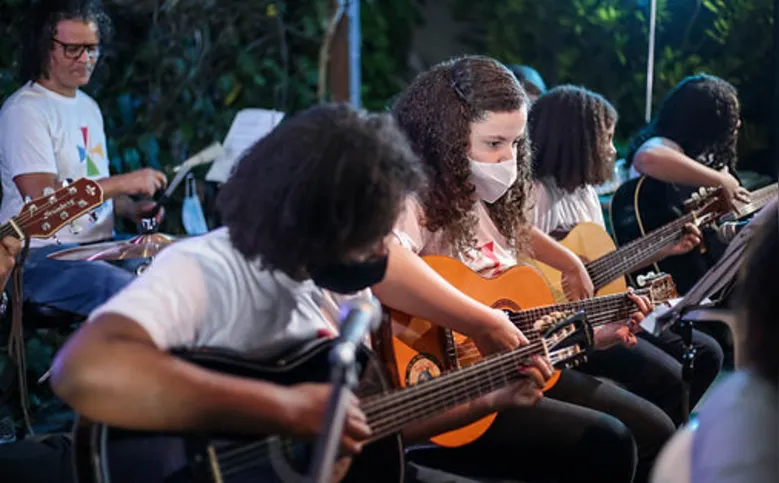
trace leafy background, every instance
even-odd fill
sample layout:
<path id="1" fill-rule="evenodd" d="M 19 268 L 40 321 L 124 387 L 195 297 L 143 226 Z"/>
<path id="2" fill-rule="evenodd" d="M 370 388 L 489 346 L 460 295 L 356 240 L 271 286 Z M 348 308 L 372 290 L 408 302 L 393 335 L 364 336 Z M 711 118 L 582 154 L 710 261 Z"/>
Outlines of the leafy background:
<path id="1" fill-rule="evenodd" d="M 244 107 L 263 107 L 291 113 L 317 103 L 318 53 L 330 13 L 328 0 L 104 0 L 115 26 L 115 37 L 87 91 L 99 101 L 105 118 L 112 171 L 119 173 L 150 165 L 172 174 L 172 167 L 212 142 L 224 138 L 235 114 Z M 486 54 L 508 63 L 523 63 L 535 66 L 550 84 L 579 83 L 606 95 L 621 111 L 617 143 L 623 148 L 630 135 L 643 125 L 648 0 L 446 0 L 362 0 L 362 104 L 371 110 L 385 110 L 387 103 L 422 65 L 410 66 L 414 57 L 414 30 L 425 26 L 424 8 L 434 3 L 459 20 L 463 38 L 443 37 L 441 59 L 467 51 Z M 669 88 L 685 76 L 702 70 L 724 77 L 740 89 L 744 122 L 740 146 L 743 167 L 775 176 L 777 167 L 769 155 L 772 105 L 772 0 L 659 0 L 659 34 L 656 60 L 655 105 Z M 19 29 L 29 0 L 0 0 L 0 101 L 18 88 Z M 52 399 L 47 387 L 36 382 L 46 369 L 59 336 L 55 333 L 28 343 L 34 406 L 39 410 Z M 179 209 L 174 201 L 162 230 L 180 234 Z M 201 180 L 206 168 L 198 168 Z"/>
<path id="2" fill-rule="evenodd" d="M 237 110 L 247 107 L 273 108 L 290 113 L 316 103 L 318 52 L 330 14 L 330 0 L 105 0 L 105 5 L 114 21 L 115 35 L 88 90 L 99 102 L 104 112 L 112 171 L 121 172 L 150 166 L 171 172 L 171 168 L 215 140 L 223 139 Z M 621 119 L 616 137 L 620 148 L 643 123 L 648 0 L 450 0 L 438 3 L 463 24 L 464 37 L 452 40 L 450 56 L 465 49 L 490 55 L 509 63 L 534 65 L 551 85 L 569 82 L 581 84 L 604 94 L 619 108 Z M 768 156 L 771 109 L 772 0 L 659 0 L 655 92 L 656 104 L 669 88 L 688 74 L 703 71 L 722 76 L 741 89 L 744 123 L 740 147 L 743 167 L 774 175 L 777 169 Z M 368 109 L 382 110 L 413 74 L 407 62 L 413 52 L 413 30 L 425 26 L 419 9 L 424 0 L 362 0 L 362 101 Z M 3 98 L 17 88 L 18 28 L 29 0 L 0 0 L 0 94 Z M 175 202 L 163 228 L 168 231 L 181 232 Z"/>

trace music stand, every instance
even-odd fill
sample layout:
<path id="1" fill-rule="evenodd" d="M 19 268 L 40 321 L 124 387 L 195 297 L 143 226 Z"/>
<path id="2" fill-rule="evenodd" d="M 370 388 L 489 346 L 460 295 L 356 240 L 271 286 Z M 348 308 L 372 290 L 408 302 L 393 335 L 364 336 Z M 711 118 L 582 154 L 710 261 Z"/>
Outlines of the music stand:
<path id="1" fill-rule="evenodd" d="M 713 303 L 706 303 L 706 299 L 724 288 L 732 282 L 738 272 L 746 250 L 747 243 L 757 227 L 765 217 L 760 213 L 751 220 L 731 242 L 720 260 L 703 275 L 681 300 L 672 307 L 666 305 L 659 307 L 647 316 L 641 325 L 644 330 L 656 336 L 671 328 L 682 337 L 685 350 L 682 360 L 682 401 L 684 422 L 688 421 L 691 410 L 689 397 L 691 381 L 694 368 L 695 349 L 692 344 L 692 333 L 695 321 L 712 320 L 728 323 L 732 327 L 733 318 L 729 311 L 715 308 Z M 769 212 L 776 209 L 775 204 L 763 212 Z"/>

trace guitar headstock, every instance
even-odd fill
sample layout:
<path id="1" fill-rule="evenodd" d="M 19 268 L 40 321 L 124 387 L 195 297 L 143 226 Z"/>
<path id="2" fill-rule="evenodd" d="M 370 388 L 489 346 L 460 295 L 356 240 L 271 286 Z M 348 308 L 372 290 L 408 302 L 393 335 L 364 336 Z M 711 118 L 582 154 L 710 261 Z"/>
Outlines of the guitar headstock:
<path id="1" fill-rule="evenodd" d="M 694 212 L 699 225 L 708 223 L 715 220 L 720 216 L 730 211 L 730 207 L 727 201 L 726 193 L 724 187 L 701 187 L 697 193 L 693 193 L 690 198 L 684 202 L 684 207 L 687 212 Z"/>
<path id="2" fill-rule="evenodd" d="M 23 232 L 26 237 L 35 238 L 49 238 L 64 226 L 103 203 L 103 190 L 97 182 L 86 178 L 82 178 L 52 193 L 25 203 L 17 216 L 12 218 L 13 223 Z"/>
<path id="3" fill-rule="evenodd" d="M 658 275 L 655 275 L 652 279 L 648 281 L 648 296 L 653 305 L 659 304 L 671 299 L 678 297 L 678 294 L 676 286 L 671 275 L 662 273 Z"/>
<path id="4" fill-rule="evenodd" d="M 534 328 L 541 334 L 542 340 L 548 352 L 548 356 L 554 367 L 561 368 L 574 367 L 585 361 L 589 349 L 593 344 L 593 330 L 586 318 L 584 311 L 574 313 L 568 312 L 553 312 L 537 320 L 534 324 Z"/>

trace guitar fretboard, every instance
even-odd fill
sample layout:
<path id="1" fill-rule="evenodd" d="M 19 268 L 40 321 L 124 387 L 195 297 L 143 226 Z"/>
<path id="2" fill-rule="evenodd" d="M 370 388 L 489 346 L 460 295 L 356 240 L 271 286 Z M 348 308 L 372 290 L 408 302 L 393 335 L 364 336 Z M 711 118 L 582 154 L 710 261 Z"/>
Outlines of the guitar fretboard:
<path id="1" fill-rule="evenodd" d="M 522 377 L 517 368 L 519 364 L 533 354 L 544 353 L 544 345 L 540 342 L 536 342 L 516 350 L 486 358 L 457 371 L 446 374 L 415 386 L 395 390 L 366 398 L 361 401 L 361 406 L 373 431 L 371 442 L 400 431 L 408 424 L 440 413 L 476 399 L 506 386 Z M 555 364 L 561 362 L 553 358 L 551 362 Z"/>
<path id="2" fill-rule="evenodd" d="M 510 320 L 517 325 L 524 334 L 532 341 L 540 337 L 534 327 L 535 321 L 554 312 L 575 312 L 583 310 L 587 313 L 587 318 L 593 327 L 628 318 L 630 314 L 637 310 L 636 304 L 624 293 L 603 296 L 577 301 L 528 309 L 513 313 L 509 315 Z M 650 289 L 635 290 L 635 295 L 650 295 Z"/>
<path id="3" fill-rule="evenodd" d="M 730 212 L 720 218 L 720 221 L 726 222 L 736 220 L 747 216 L 759 210 L 776 197 L 779 192 L 779 186 L 777 183 L 773 183 L 750 193 L 750 203 L 740 203 L 737 209 Z"/>
<path id="4" fill-rule="evenodd" d="M 585 264 L 587 271 L 591 278 L 595 290 L 602 288 L 612 281 L 637 268 L 647 261 L 652 259 L 670 244 L 674 242 L 680 237 L 684 225 L 694 221 L 695 214 L 689 213 L 657 229 L 642 237 L 638 238 L 607 254 L 595 260 Z"/>

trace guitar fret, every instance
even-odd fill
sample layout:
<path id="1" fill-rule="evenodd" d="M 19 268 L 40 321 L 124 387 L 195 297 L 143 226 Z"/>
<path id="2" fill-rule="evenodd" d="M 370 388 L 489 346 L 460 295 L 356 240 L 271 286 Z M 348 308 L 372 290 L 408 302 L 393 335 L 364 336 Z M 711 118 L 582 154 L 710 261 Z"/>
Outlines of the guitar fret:
<path id="1" fill-rule="evenodd" d="M 374 430 L 373 440 L 396 432 L 412 421 L 453 408 L 503 387 L 520 377 L 516 365 L 528 356 L 542 351 L 542 346 L 537 343 L 514 351 L 482 360 L 470 366 L 409 388 L 388 392 L 363 401 L 363 405 L 369 424 Z M 375 407 L 370 406 L 373 398 L 378 401 Z M 497 370 L 503 377 L 495 376 Z M 445 393 L 449 393 L 448 397 L 440 397 Z"/>

